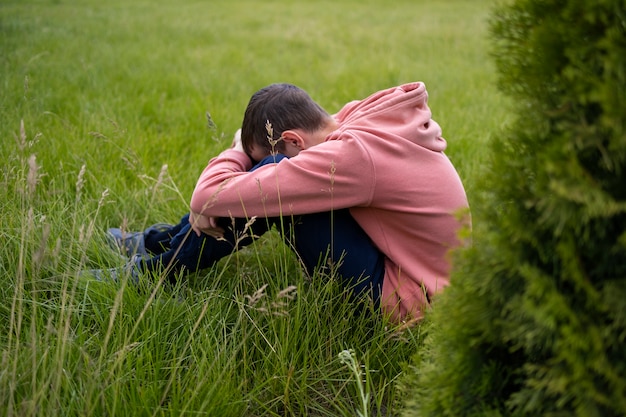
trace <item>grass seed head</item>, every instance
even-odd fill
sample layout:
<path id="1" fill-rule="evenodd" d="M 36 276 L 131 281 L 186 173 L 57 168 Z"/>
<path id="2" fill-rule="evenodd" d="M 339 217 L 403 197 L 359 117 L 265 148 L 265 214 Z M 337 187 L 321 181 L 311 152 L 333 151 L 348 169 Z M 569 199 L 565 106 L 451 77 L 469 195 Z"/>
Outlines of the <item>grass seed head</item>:
<path id="1" fill-rule="evenodd" d="M 36 161 L 36 155 L 32 154 L 29 158 L 28 163 L 29 168 L 27 178 L 27 182 L 28 192 L 31 196 L 34 194 L 38 180 L 38 170 L 39 168 Z"/>

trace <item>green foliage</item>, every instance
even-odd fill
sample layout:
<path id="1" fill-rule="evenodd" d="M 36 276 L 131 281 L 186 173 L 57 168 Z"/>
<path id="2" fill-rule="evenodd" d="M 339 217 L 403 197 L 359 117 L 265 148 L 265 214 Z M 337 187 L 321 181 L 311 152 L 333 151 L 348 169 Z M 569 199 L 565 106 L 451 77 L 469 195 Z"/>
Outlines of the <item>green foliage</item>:
<path id="1" fill-rule="evenodd" d="M 426 348 L 415 357 L 412 377 L 404 381 L 413 394 L 406 416 L 540 415 L 619 416 L 626 415 L 626 173 L 626 3 L 622 0 L 581 1 L 521 0 L 497 8 L 491 20 L 495 55 L 502 89 L 514 99 L 518 117 L 509 130 L 492 143 L 480 200 L 485 214 L 475 219 L 476 231 L 473 247 L 458 255 L 452 285 L 439 300 L 431 316 Z"/>

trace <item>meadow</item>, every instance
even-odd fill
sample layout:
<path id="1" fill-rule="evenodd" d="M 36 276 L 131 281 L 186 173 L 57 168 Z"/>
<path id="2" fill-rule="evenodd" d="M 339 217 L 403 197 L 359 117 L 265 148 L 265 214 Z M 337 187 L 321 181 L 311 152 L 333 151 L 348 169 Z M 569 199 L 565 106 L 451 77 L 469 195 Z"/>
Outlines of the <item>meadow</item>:
<path id="1" fill-rule="evenodd" d="M 255 244 L 220 262 L 216 268 L 183 278 L 174 286 L 164 285 L 159 276 L 144 276 L 140 284 L 95 282 L 81 277 L 80 270 L 118 266 L 124 261 L 105 243 L 104 232 L 109 226 L 138 230 L 157 222 L 175 222 L 186 212 L 195 181 L 211 156 L 229 146 L 251 93 L 272 82 L 291 82 L 303 88 L 331 113 L 348 101 L 365 97 L 377 90 L 412 81 L 426 82 L 434 119 L 442 126 L 450 157 L 466 185 L 475 223 L 480 231 L 480 179 L 486 144 L 507 123 L 507 102 L 497 91 L 497 79 L 489 53 L 488 24 L 491 1 L 450 0 L 240 1 L 4 0 L 0 5 L 0 237 L 0 416 L 138 415 L 311 416 L 397 415 L 402 413 L 401 378 L 411 355 L 421 346 L 423 327 L 391 324 L 371 311 L 356 312 L 335 281 L 323 276 L 308 277 L 276 233 L 268 233 Z"/>

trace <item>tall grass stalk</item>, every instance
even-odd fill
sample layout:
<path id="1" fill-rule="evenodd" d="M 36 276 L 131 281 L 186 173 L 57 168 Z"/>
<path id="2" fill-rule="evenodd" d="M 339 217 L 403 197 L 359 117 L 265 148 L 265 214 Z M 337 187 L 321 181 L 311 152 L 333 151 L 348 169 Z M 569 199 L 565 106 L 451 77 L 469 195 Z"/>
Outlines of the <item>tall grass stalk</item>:
<path id="1" fill-rule="evenodd" d="M 338 356 L 340 361 L 347 366 L 354 376 L 356 385 L 358 390 L 358 397 L 360 400 L 361 409 L 356 411 L 359 417 L 368 417 L 370 412 L 368 412 L 370 405 L 369 406 L 370 397 L 369 386 L 363 383 L 363 373 L 360 368 L 362 367 L 357 360 L 353 350 L 342 350 Z"/>

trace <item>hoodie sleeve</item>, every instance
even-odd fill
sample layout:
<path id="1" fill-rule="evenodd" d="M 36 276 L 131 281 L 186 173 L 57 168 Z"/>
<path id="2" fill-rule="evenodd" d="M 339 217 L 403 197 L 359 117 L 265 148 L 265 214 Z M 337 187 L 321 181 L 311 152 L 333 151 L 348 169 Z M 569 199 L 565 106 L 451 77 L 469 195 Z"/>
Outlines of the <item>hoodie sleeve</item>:
<path id="1" fill-rule="evenodd" d="M 295 215 L 327 211 L 344 208 L 368 205 L 371 201 L 374 192 L 375 176 L 374 166 L 368 152 L 356 139 L 344 134 L 344 137 L 328 141 L 301 152 L 297 156 L 247 172 L 250 166 L 246 164 L 247 156 L 237 151 L 227 150 L 211 161 L 199 178 L 191 200 L 191 210 L 212 217 L 237 217 Z"/>

